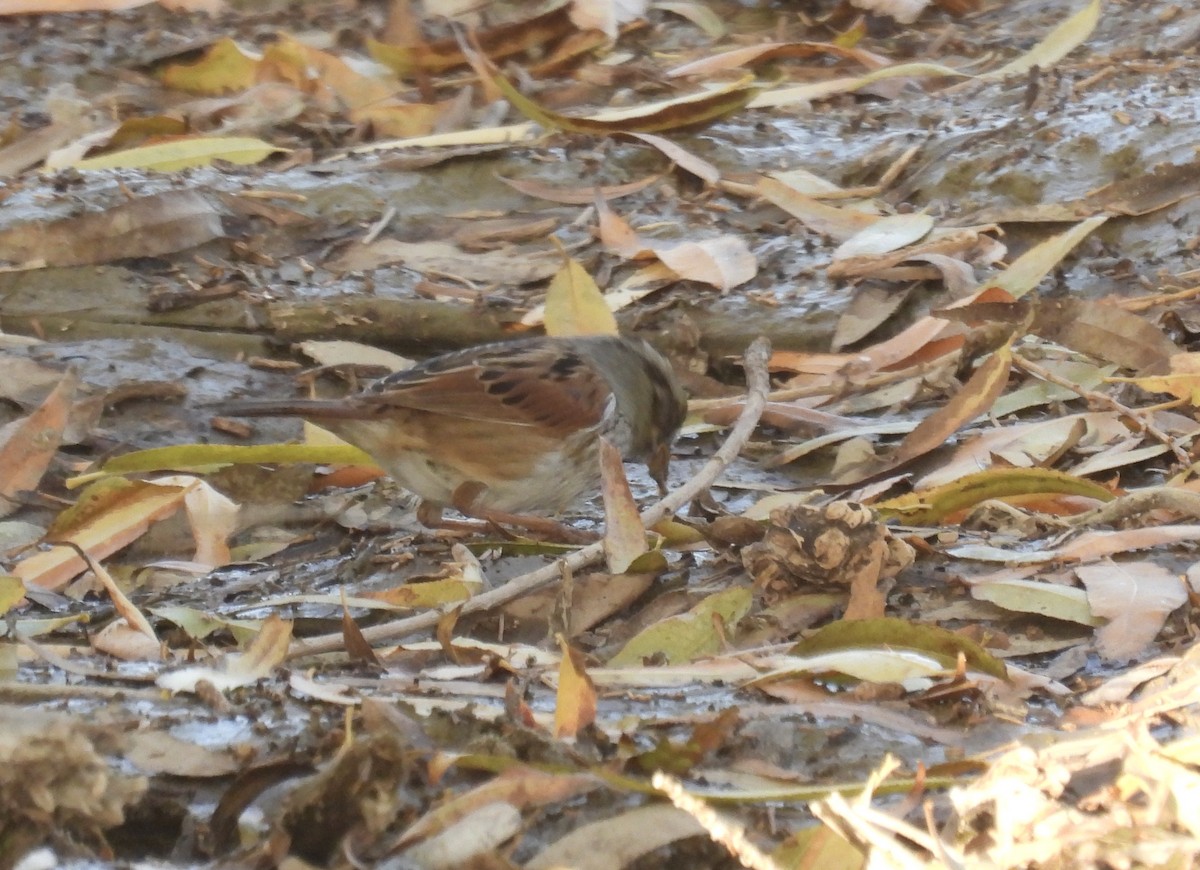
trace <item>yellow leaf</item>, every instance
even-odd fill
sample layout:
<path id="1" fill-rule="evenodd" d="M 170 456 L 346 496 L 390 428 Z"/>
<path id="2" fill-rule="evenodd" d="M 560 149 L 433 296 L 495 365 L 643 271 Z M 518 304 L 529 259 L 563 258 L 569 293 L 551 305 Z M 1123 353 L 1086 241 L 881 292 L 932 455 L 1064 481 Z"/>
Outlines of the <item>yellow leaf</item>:
<path id="1" fill-rule="evenodd" d="M 241 165 L 254 164 L 275 153 L 290 151 L 253 137 L 195 137 L 133 148 L 77 161 L 71 165 L 80 170 L 97 170 L 119 168 L 134 168 L 168 172 L 194 167 L 210 165 L 215 159 Z"/>
<path id="2" fill-rule="evenodd" d="M 1078 244 L 1088 235 L 1106 221 L 1106 216 L 1100 215 L 1081 222 L 1065 232 L 1049 238 L 1034 246 L 1014 261 L 999 275 L 987 282 L 987 286 L 1003 289 L 1016 298 L 1020 298 L 1037 287 L 1040 281 Z"/>
<path id="3" fill-rule="evenodd" d="M 1148 392 L 1165 392 L 1187 401 L 1194 406 L 1200 406 L 1200 353 L 1177 353 L 1169 358 L 1170 374 L 1137 378 L 1108 378 L 1114 382 L 1128 382 L 1135 383 Z"/>
<path id="4" fill-rule="evenodd" d="M 136 472 L 162 471 L 166 470 L 202 472 L 211 471 L 233 464 L 273 464 L 296 463 L 362 465 L 375 466 L 374 460 L 358 448 L 343 445 L 269 444 L 252 446 L 203 444 L 186 444 L 145 450 L 122 455 L 109 460 L 97 471 L 74 477 L 67 481 L 67 487 L 74 488 L 99 479 Z"/>
<path id="5" fill-rule="evenodd" d="M 24 598 L 25 588 L 20 578 L 12 576 L 0 576 L 0 615 L 6 614 L 15 605 Z"/>
<path id="6" fill-rule="evenodd" d="M 569 258 L 552 280 L 547 291 L 545 314 L 546 333 L 553 336 L 565 336 L 595 334 L 615 335 L 618 331 L 615 318 L 605 302 L 604 296 L 595 282 L 577 261 Z"/>
<path id="7" fill-rule="evenodd" d="M 993 79 L 1026 73 L 1035 66 L 1044 71 L 1052 67 L 1089 37 L 1098 23 L 1101 9 L 1101 0 L 1092 0 L 1085 7 L 1055 28 L 1041 41 L 1026 53 L 995 70 L 983 74 L 978 78 Z"/>
<path id="8" fill-rule="evenodd" d="M 256 82 L 259 60 L 247 54 L 231 39 L 226 37 L 213 44 L 199 61 L 193 64 L 173 64 L 164 69 L 160 77 L 165 86 L 198 94 L 215 95 L 248 88 Z"/>
<path id="9" fill-rule="evenodd" d="M 556 638 L 562 654 L 560 662 L 556 699 L 554 735 L 560 738 L 574 738 L 580 731 L 595 721 L 597 701 L 595 686 L 586 672 L 581 654 L 569 646 L 562 634 L 557 634 Z"/>
<path id="10" fill-rule="evenodd" d="M 722 634 L 716 624 L 718 620 L 729 630 L 749 611 L 752 599 L 751 591 L 746 588 L 733 588 L 707 597 L 685 614 L 668 618 L 651 625 L 632 638 L 608 663 L 611 667 L 638 667 L 647 658 L 661 657 L 669 664 L 685 663 L 716 652 L 721 648 Z"/>
<path id="11" fill-rule="evenodd" d="M 882 519 L 901 519 L 905 524 L 920 525 L 937 524 L 948 515 L 991 499 L 1003 499 L 1034 494 L 1062 494 L 1082 496 L 1104 501 L 1111 501 L 1114 495 L 1103 486 L 1079 477 L 1050 469 L 1009 467 L 991 469 L 968 475 L 943 485 L 910 493 L 872 505 Z"/>

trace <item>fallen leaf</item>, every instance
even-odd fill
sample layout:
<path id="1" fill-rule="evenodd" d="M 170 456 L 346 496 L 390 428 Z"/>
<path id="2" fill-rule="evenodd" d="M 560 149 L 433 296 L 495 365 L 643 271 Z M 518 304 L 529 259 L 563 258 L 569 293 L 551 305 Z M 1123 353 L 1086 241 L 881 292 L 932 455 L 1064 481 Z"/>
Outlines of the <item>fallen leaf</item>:
<path id="1" fill-rule="evenodd" d="M 600 439 L 600 464 L 602 475 L 602 491 L 605 513 L 604 549 L 609 572 L 613 574 L 624 574 L 647 549 L 645 531 L 640 518 L 637 506 L 626 477 L 620 451 L 603 435 Z"/>
<path id="2" fill-rule="evenodd" d="M 57 452 L 69 419 L 71 407 L 78 384 L 78 377 L 72 372 L 67 372 L 33 413 L 0 430 L 0 469 L 4 470 L 0 478 L 0 517 L 7 516 L 20 506 L 16 498 L 20 493 L 35 490 Z"/>
<path id="3" fill-rule="evenodd" d="M 586 671 L 582 654 L 571 648 L 563 636 L 559 633 L 556 638 L 562 654 L 558 674 L 554 721 L 554 737 L 562 739 L 574 739 L 581 731 L 595 722 L 597 699 L 595 687 Z"/>
<path id="4" fill-rule="evenodd" d="M 115 169 L 147 169 L 162 172 L 177 172 L 184 169 L 207 166 L 218 160 L 240 165 L 257 164 L 273 154 L 291 150 L 254 138 L 242 137 L 194 136 L 107 153 L 99 156 L 77 160 L 71 166 L 77 170 L 88 171 Z"/>
<path id="5" fill-rule="evenodd" d="M 473 36 L 478 46 L 489 58 L 500 60 L 525 52 L 537 46 L 565 36 L 572 28 L 567 4 L 560 4 L 531 18 L 508 22 L 474 32 Z M 469 64 L 457 38 L 452 38 L 406 45 L 390 45 L 367 38 L 367 49 L 373 59 L 391 68 L 398 76 L 410 76 L 419 71 L 437 73 Z"/>
<path id="6" fill-rule="evenodd" d="M 994 79 L 1026 73 L 1035 66 L 1041 70 L 1051 69 L 1060 60 L 1089 38 L 1099 21 L 1101 10 L 1101 0 L 1090 0 L 1086 6 L 1056 27 L 1031 49 L 998 69 L 981 74 L 979 78 Z"/>
<path id="7" fill-rule="evenodd" d="M 616 335 L 618 331 L 617 322 L 606 302 L 604 295 L 586 270 L 574 259 L 568 257 L 547 288 L 544 312 L 545 329 L 548 335 L 557 336 L 590 335 Z"/>
<path id="8" fill-rule="evenodd" d="M 103 559 L 142 536 L 152 523 L 171 515 L 183 504 L 185 490 L 181 488 L 109 479 L 84 492 L 75 508 L 60 515 L 48 535 L 51 539 L 70 541 L 86 552 L 95 560 Z M 56 546 L 24 558 L 14 566 L 13 573 L 26 583 L 53 590 L 60 589 L 88 566 L 72 547 Z"/>
<path id="9" fill-rule="evenodd" d="M 1108 622 L 1097 629 L 1096 637 L 1101 656 L 1110 661 L 1127 661 L 1141 655 L 1159 634 L 1170 614 L 1187 602 L 1187 590 L 1178 574 L 1152 562 L 1119 562 L 1106 561 L 1098 564 L 1078 566 L 1073 570 L 1085 587 L 1090 610 L 1095 616 L 1106 618 Z"/>
<path id="10" fill-rule="evenodd" d="M 1123 310 L 1113 305 L 1078 298 L 1038 299 L 1030 331 L 1043 338 L 1144 375 L 1159 375 L 1167 372 L 1181 349 L 1160 328 L 1141 315 Z"/>
<path id="11" fill-rule="evenodd" d="M 871 505 L 882 519 L 898 519 L 909 525 L 937 525 L 950 515 L 970 508 L 984 501 L 1036 494 L 1070 494 L 1108 502 L 1114 497 L 1109 489 L 1077 476 L 1043 468 L 1024 468 L 1003 467 L 983 471 L 965 476 L 935 487 L 922 489 Z"/>
<path id="12" fill-rule="evenodd" d="M 810 656 L 841 650 L 876 647 L 885 648 L 903 648 L 933 656 L 939 659 L 943 667 L 953 668 L 960 654 L 972 669 L 1002 679 L 1007 677 L 1006 665 L 977 643 L 962 635 L 937 626 L 895 618 L 880 619 L 851 621 L 841 620 L 829 623 L 789 649 L 789 655 Z"/>
<path id="13" fill-rule="evenodd" d="M 712 123 L 744 108 L 758 92 L 757 88 L 745 86 L 741 83 L 626 109 L 599 112 L 589 116 L 568 116 L 547 109 L 521 94 L 502 73 L 494 72 L 493 81 L 508 100 L 523 115 L 547 129 L 559 129 L 569 132 L 608 135 L 623 133 L 656 133 L 685 128 L 693 128 Z"/>
<path id="14" fill-rule="evenodd" d="M 714 624 L 718 619 L 726 632 L 731 630 L 749 610 L 751 603 L 751 591 L 746 588 L 733 588 L 708 596 L 686 613 L 665 619 L 651 625 L 630 639 L 620 651 L 608 661 L 609 668 L 640 667 L 644 660 L 660 657 L 670 664 L 688 662 L 718 651 L 723 634 Z"/>
<path id="15" fill-rule="evenodd" d="M 613 817 L 576 826 L 568 833 L 543 848 L 523 865 L 526 870 L 549 870 L 566 867 L 615 869 L 629 866 L 641 857 L 679 840 L 702 835 L 705 829 L 687 813 L 667 804 L 652 804 L 621 812 Z M 602 864 L 597 865 L 597 856 L 602 856 Z"/>
<path id="16" fill-rule="evenodd" d="M 914 213 L 893 215 L 878 219 L 840 244 L 832 254 L 833 261 L 853 257 L 884 254 L 901 249 L 922 239 L 935 227 L 933 216 L 915 211 Z"/>
<path id="17" fill-rule="evenodd" d="M 973 598 L 994 604 L 1007 610 L 1041 615 L 1088 626 L 1102 625 L 1104 621 L 1091 612 L 1085 590 L 1060 584 L 1028 580 L 1001 580 L 974 584 L 970 587 Z"/>
<path id="18" fill-rule="evenodd" d="M 889 465 L 893 467 L 903 464 L 940 446 L 965 423 L 986 412 L 1006 386 L 1011 367 L 1011 348 L 1007 345 L 996 350 L 976 371 L 957 393 L 944 405 L 925 418 L 917 428 L 907 436 L 898 448 Z"/>
<path id="19" fill-rule="evenodd" d="M 209 47 L 198 61 L 188 64 L 173 64 L 165 67 L 160 74 L 160 79 L 165 86 L 192 93 L 214 95 L 247 88 L 255 84 L 257 71 L 261 56 L 244 50 L 231 38 L 225 36 Z"/>
<path id="20" fill-rule="evenodd" d="M 1046 239 L 1031 248 L 1010 264 L 1007 269 L 987 282 L 988 286 L 1005 290 L 1013 299 L 1018 299 L 1036 288 L 1043 278 L 1051 272 L 1073 248 L 1108 219 L 1104 216 L 1096 216 L 1083 221 L 1065 232 Z"/>
<path id="21" fill-rule="evenodd" d="M 829 205 L 789 185 L 775 177 L 762 176 L 755 185 L 756 192 L 800 221 L 811 230 L 840 242 L 851 239 L 882 219 L 881 215 L 871 214 L 860 210 Z"/>
<path id="22" fill-rule="evenodd" d="M 159 256 L 190 249 L 222 236 L 224 231 L 219 213 L 205 196 L 195 191 L 180 189 L 135 199 L 98 213 L 90 213 L 54 221 L 22 223 L 0 232 L 0 260 L 10 261 L 18 269 L 88 265 L 130 258 Z"/>
<path id="23" fill-rule="evenodd" d="M 270 675 L 286 658 L 292 634 L 292 622 L 284 620 L 273 612 L 263 623 L 262 628 L 249 644 L 244 653 L 227 653 L 213 666 L 189 666 L 163 673 L 156 680 L 156 684 L 171 692 L 196 692 L 200 681 L 208 682 L 221 691 L 248 686 Z"/>

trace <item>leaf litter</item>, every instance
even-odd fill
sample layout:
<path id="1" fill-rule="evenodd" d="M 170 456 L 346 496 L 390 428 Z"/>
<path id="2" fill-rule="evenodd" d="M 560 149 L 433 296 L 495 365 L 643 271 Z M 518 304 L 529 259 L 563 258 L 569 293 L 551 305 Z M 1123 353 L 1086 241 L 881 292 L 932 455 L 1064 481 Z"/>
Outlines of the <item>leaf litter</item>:
<path id="1" fill-rule="evenodd" d="M 1045 15 L 1008 3 L 952 23 L 970 4 L 873 4 L 869 19 L 830 4 L 819 16 L 772 17 L 731 5 L 722 21 L 693 4 L 576 2 L 540 11 L 395 3 L 385 27 L 356 18 L 351 41 L 312 38 L 328 25 L 314 9 L 279 18 L 280 35 L 259 44 L 210 20 L 197 55 L 118 39 L 109 94 L 23 91 L 0 154 L 10 187 L 0 236 L 6 388 L 0 602 L 7 617 L 0 681 L 5 720 L 0 818 L 24 820 L 0 852 L 5 867 L 42 846 L 51 856 L 329 866 L 400 861 L 413 866 L 627 867 L 648 859 L 712 866 L 986 866 L 1186 863 L 1199 853 L 1195 792 L 1193 377 L 1194 263 L 1193 136 L 1173 128 L 1172 62 L 1128 45 L 1131 28 L 1161 50 L 1196 17 L 1181 6 L 1114 25 L 1093 1 Z M 353 389 L 380 357 L 346 344 L 297 377 L 275 365 L 292 344 L 348 338 L 417 355 L 541 327 L 557 333 L 638 329 L 657 339 L 689 377 L 693 415 L 677 450 L 670 519 L 651 507 L 645 479 L 608 463 L 605 495 L 570 518 L 605 540 L 575 552 L 502 535 L 450 540 L 417 529 L 409 503 L 383 481 L 347 491 L 331 487 L 365 457 L 277 425 L 218 429 L 202 405 L 227 394 Z M 774 340 L 770 395 L 748 358 L 749 395 L 731 369 L 759 332 Z M 984 55 L 953 28 L 979 28 L 998 52 Z M 962 111 L 965 139 L 925 122 Z M 1140 94 L 1114 113 L 1108 87 Z M 51 34 L 69 39 L 66 17 L 47 17 Z M 148 305 L 164 289 L 187 304 Z M 171 32 L 175 19 L 140 11 Z"/>

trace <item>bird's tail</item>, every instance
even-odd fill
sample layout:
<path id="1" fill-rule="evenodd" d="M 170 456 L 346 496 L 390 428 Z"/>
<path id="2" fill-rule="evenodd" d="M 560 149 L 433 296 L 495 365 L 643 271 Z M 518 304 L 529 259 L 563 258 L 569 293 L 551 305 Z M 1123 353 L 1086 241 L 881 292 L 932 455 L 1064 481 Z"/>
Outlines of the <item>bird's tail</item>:
<path id="1" fill-rule="evenodd" d="M 238 417 L 301 417 L 314 420 L 350 419 L 363 417 L 363 411 L 342 400 L 302 399 L 283 399 L 279 400 L 237 400 L 218 403 L 206 406 L 205 410 L 215 415 Z"/>

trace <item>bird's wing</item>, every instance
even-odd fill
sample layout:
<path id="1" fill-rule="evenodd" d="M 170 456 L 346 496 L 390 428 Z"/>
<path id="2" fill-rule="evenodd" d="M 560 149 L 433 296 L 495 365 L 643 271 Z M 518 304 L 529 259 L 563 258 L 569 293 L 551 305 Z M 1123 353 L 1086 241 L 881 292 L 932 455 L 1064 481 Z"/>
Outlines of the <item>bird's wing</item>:
<path id="1" fill-rule="evenodd" d="M 597 426 L 614 411 L 615 400 L 606 380 L 586 358 L 568 345 L 544 338 L 471 349 L 438 357 L 416 367 L 390 375 L 354 398 L 369 413 L 386 413 L 387 408 L 402 408 L 498 424 L 535 427 L 547 434 L 563 435 Z"/>

